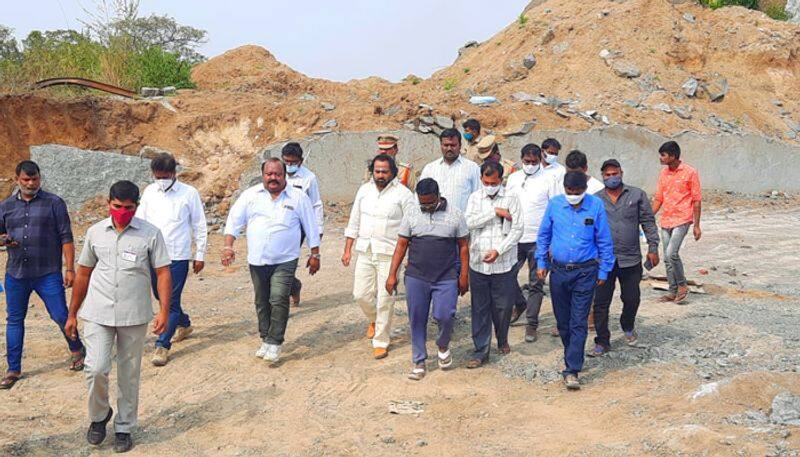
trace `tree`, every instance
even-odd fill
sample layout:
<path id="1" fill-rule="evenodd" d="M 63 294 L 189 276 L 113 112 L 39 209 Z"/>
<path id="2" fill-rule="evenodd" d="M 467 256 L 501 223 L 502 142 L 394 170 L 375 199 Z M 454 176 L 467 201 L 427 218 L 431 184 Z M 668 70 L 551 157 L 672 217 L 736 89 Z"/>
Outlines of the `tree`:
<path id="1" fill-rule="evenodd" d="M 13 29 L 0 25 L 0 61 L 16 61 L 20 59 L 21 55 L 16 38 L 13 35 Z"/>

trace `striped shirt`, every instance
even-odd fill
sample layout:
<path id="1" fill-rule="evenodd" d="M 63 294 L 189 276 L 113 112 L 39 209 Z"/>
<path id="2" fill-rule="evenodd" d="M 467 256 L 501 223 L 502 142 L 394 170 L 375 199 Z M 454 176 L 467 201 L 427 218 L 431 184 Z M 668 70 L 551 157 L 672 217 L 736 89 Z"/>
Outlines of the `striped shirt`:
<path id="1" fill-rule="evenodd" d="M 465 213 L 469 196 L 481 187 L 480 176 L 480 169 L 476 163 L 464 157 L 459 156 L 452 164 L 447 164 L 442 157 L 426 165 L 422 171 L 420 179 L 431 178 L 435 180 L 439 186 L 441 196 L 447 199 L 450 204 L 452 204 L 461 211 Z"/>
<path id="2" fill-rule="evenodd" d="M 517 196 L 501 187 L 500 191 L 493 199 L 488 196 L 483 188 L 473 193 L 469 198 L 465 216 L 470 233 L 470 268 L 475 271 L 487 275 L 504 273 L 510 271 L 517 261 L 517 245 L 523 233 L 523 221 L 521 207 Z M 496 250 L 501 255 L 492 263 L 487 263 L 482 260 L 492 250 Z M 507 209 L 512 217 L 512 222 L 496 215 L 495 208 Z"/>
<path id="3" fill-rule="evenodd" d="M 62 271 L 62 245 L 73 242 L 70 220 L 65 202 L 60 197 L 40 189 L 31 201 L 25 201 L 17 192 L 0 203 L 0 234 L 6 234 L 20 244 L 15 247 L 7 247 L 8 257 L 6 269 L 7 274 L 17 279 L 35 278 Z"/>

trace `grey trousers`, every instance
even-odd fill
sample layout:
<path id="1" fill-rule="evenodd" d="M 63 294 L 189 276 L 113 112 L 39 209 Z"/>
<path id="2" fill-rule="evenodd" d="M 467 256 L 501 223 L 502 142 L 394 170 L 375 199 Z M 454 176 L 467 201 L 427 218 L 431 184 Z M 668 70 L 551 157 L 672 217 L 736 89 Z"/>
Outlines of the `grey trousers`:
<path id="1" fill-rule="evenodd" d="M 111 368 L 114 343 L 117 347 L 117 411 L 114 419 L 115 433 L 131 433 L 131 429 L 137 424 L 141 363 L 148 324 L 123 327 L 105 326 L 84 320 L 83 338 L 86 349 L 85 367 L 84 371 L 88 387 L 88 409 L 90 422 L 102 421 L 108 414 L 110 406 L 109 397 L 109 375 Z"/>
<path id="2" fill-rule="evenodd" d="M 664 260 L 669 288 L 669 293 L 676 294 L 679 286 L 686 286 L 687 283 L 685 275 L 684 268 L 679 252 L 682 244 L 691 224 L 687 223 L 670 229 L 661 228 L 661 239 L 663 244 Z"/>
<path id="3" fill-rule="evenodd" d="M 276 265 L 255 266 L 250 264 L 250 271 L 255 293 L 255 304 L 258 321 L 259 333 L 262 341 L 269 344 L 280 345 L 284 342 L 284 337 L 289 315 L 289 297 L 298 263 L 297 259 Z"/>

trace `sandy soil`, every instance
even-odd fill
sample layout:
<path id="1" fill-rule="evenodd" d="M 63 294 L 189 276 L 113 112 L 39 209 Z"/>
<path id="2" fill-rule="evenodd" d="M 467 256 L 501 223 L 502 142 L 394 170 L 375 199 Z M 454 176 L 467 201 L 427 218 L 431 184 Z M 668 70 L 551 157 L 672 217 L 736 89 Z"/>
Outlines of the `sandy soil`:
<path id="1" fill-rule="evenodd" d="M 612 327 L 614 351 L 603 360 L 588 360 L 582 392 L 566 392 L 558 380 L 562 350 L 559 340 L 545 335 L 535 344 L 523 343 L 523 327 L 511 328 L 512 353 L 504 358 L 493 353 L 490 363 L 477 371 L 463 368 L 470 348 L 468 299 L 461 301 L 454 343 L 456 368 L 448 373 L 434 368 L 421 383 L 404 378 L 410 368 L 410 350 L 404 301 L 398 301 L 391 355 L 382 361 L 372 360 L 369 342 L 362 337 L 367 323 L 351 298 L 352 272 L 338 262 L 342 245 L 341 224 L 332 224 L 324 243 L 322 271 L 312 280 L 303 271 L 304 297 L 301 307 L 293 309 L 281 363 L 272 366 L 252 355 L 259 344 L 249 276 L 242 263 L 226 272 L 216 261 L 222 238 L 213 236 L 207 271 L 190 279 L 183 299 L 197 331 L 187 340 L 174 346 L 168 366 L 158 369 L 149 364 L 154 337 L 149 337 L 142 376 L 140 422 L 133 455 L 556 455 L 798 455 L 800 430 L 745 418 L 760 411 L 768 416 L 772 399 L 781 390 L 800 394 L 800 344 L 796 254 L 800 241 L 796 230 L 800 207 L 734 209 L 726 205 L 707 209 L 704 240 L 688 242 L 684 249 L 689 275 L 716 286 L 717 294 L 697 296 L 686 306 L 656 304 L 657 292 L 645 288 L 638 326 L 642 347 L 622 347 L 616 327 Z M 0 455 L 99 455 L 111 453 L 112 439 L 98 449 L 90 449 L 83 438 L 87 424 L 83 375 L 66 371 L 64 345 L 38 299 L 34 299 L 28 316 L 24 366 L 26 377 L 11 391 L 0 393 L 3 423 L 0 433 Z M 390 414 L 390 402 L 420 402 L 418 414 Z M 542 324 L 545 333 L 554 322 L 546 300 Z M 615 300 L 611 322 L 617 318 L 620 304 Z M 717 267 L 701 278 L 697 269 Z M 728 266 L 737 268 L 736 276 L 730 276 Z M 703 384 L 709 393 L 699 396 Z"/>

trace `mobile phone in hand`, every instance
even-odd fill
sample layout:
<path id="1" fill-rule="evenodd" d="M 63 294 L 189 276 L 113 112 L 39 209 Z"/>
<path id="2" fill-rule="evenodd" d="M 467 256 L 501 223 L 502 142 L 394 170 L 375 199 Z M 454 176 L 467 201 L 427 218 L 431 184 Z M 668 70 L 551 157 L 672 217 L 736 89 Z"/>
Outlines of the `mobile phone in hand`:
<path id="1" fill-rule="evenodd" d="M 646 270 L 649 271 L 653 269 L 653 265 L 650 259 L 648 258 L 647 258 L 644 263 L 644 265 L 643 265 Z"/>

